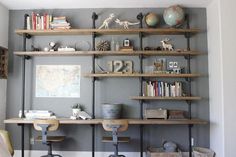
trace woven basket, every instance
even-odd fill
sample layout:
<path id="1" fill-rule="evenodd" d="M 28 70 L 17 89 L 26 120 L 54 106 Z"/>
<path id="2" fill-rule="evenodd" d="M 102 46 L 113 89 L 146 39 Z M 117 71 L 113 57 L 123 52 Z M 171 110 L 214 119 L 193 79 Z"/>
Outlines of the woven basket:
<path id="1" fill-rule="evenodd" d="M 182 152 L 163 152 L 163 149 L 161 148 L 148 148 L 147 153 L 147 157 L 183 157 Z"/>
<path id="2" fill-rule="evenodd" d="M 193 153 L 194 157 L 214 157 L 215 156 L 215 152 L 210 149 L 199 147 L 194 147 L 193 149 Z"/>

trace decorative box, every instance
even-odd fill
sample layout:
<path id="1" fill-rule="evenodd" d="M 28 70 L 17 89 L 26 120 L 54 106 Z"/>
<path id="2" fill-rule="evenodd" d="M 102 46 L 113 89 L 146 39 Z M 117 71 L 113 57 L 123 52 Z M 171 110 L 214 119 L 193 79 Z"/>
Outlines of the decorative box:
<path id="1" fill-rule="evenodd" d="M 181 110 L 169 110 L 168 113 L 169 116 L 167 117 L 170 119 L 185 119 L 185 111 Z"/>
<path id="2" fill-rule="evenodd" d="M 147 153 L 147 155 L 145 156 L 150 157 L 187 157 L 188 155 L 188 153 L 186 152 L 179 152 L 181 151 L 177 152 L 166 152 L 162 149 L 164 148 L 148 148 Z"/>
<path id="3" fill-rule="evenodd" d="M 145 109 L 144 112 L 144 118 L 149 119 L 167 119 L 167 110 L 165 109 L 160 109 L 162 108 L 158 109 Z"/>

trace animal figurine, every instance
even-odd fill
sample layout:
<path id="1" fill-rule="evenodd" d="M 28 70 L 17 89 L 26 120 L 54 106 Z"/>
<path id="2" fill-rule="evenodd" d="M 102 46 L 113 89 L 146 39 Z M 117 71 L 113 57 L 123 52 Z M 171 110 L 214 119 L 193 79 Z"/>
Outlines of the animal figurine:
<path id="1" fill-rule="evenodd" d="M 106 19 L 102 22 L 104 23 L 98 28 L 101 29 L 104 27 L 106 29 L 110 28 L 109 27 L 109 24 L 113 19 L 115 16 L 112 12 L 107 19 L 106 17 Z"/>
<path id="2" fill-rule="evenodd" d="M 163 43 L 162 44 L 162 45 L 163 50 L 167 51 L 166 50 L 170 51 L 174 51 L 173 46 L 173 45 L 167 42 L 171 40 L 167 38 L 159 42 Z"/>
<path id="3" fill-rule="evenodd" d="M 57 51 L 57 50 L 59 46 L 59 44 L 54 42 L 50 42 L 49 45 L 50 46 L 49 51 Z"/>
<path id="4" fill-rule="evenodd" d="M 124 29 L 129 29 L 129 26 L 132 25 L 137 25 L 141 23 L 139 22 L 134 23 L 127 21 L 121 21 L 117 18 L 115 21 L 116 23 L 124 27 Z"/>
<path id="5" fill-rule="evenodd" d="M 36 47 L 33 46 L 35 45 L 31 45 L 31 51 L 40 51 L 40 49 Z"/>

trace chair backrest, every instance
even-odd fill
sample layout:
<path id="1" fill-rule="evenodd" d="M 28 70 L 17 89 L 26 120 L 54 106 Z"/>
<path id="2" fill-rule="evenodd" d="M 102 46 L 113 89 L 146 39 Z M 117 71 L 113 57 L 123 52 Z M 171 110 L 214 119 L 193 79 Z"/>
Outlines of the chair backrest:
<path id="1" fill-rule="evenodd" d="M 37 120 L 34 120 L 34 124 L 33 122 L 35 130 L 42 131 L 42 126 L 44 125 L 48 126 L 47 129 L 47 131 L 54 131 L 58 129 L 59 125 L 59 120 L 53 119 L 41 119 Z"/>
<path id="2" fill-rule="evenodd" d="M 103 120 L 102 124 L 104 129 L 104 130 L 109 131 L 113 131 L 113 128 L 116 127 L 117 127 L 117 131 L 120 132 L 126 131 L 128 128 L 128 121 L 123 119 L 121 120 L 122 119 L 119 119 L 115 120 Z"/>
<path id="3" fill-rule="evenodd" d="M 42 135 L 42 142 L 43 144 L 47 144 L 48 143 L 47 138 L 47 132 L 50 131 L 54 131 L 58 129 L 59 125 L 59 120 L 53 119 L 44 119 L 40 120 L 34 120 L 34 126 L 35 130 L 41 131 Z"/>
<path id="4" fill-rule="evenodd" d="M 0 130 L 0 136 L 6 146 L 8 150 L 12 157 L 14 155 L 14 151 L 11 140 L 10 136 L 8 132 L 4 130 Z"/>

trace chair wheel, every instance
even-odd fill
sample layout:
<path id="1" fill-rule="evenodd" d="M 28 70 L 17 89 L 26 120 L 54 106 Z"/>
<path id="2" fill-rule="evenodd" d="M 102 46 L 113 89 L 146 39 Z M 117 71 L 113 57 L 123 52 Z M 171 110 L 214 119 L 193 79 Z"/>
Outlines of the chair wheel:
<path id="1" fill-rule="evenodd" d="M 54 153 L 53 157 L 63 157 L 61 155 L 55 154 Z"/>

